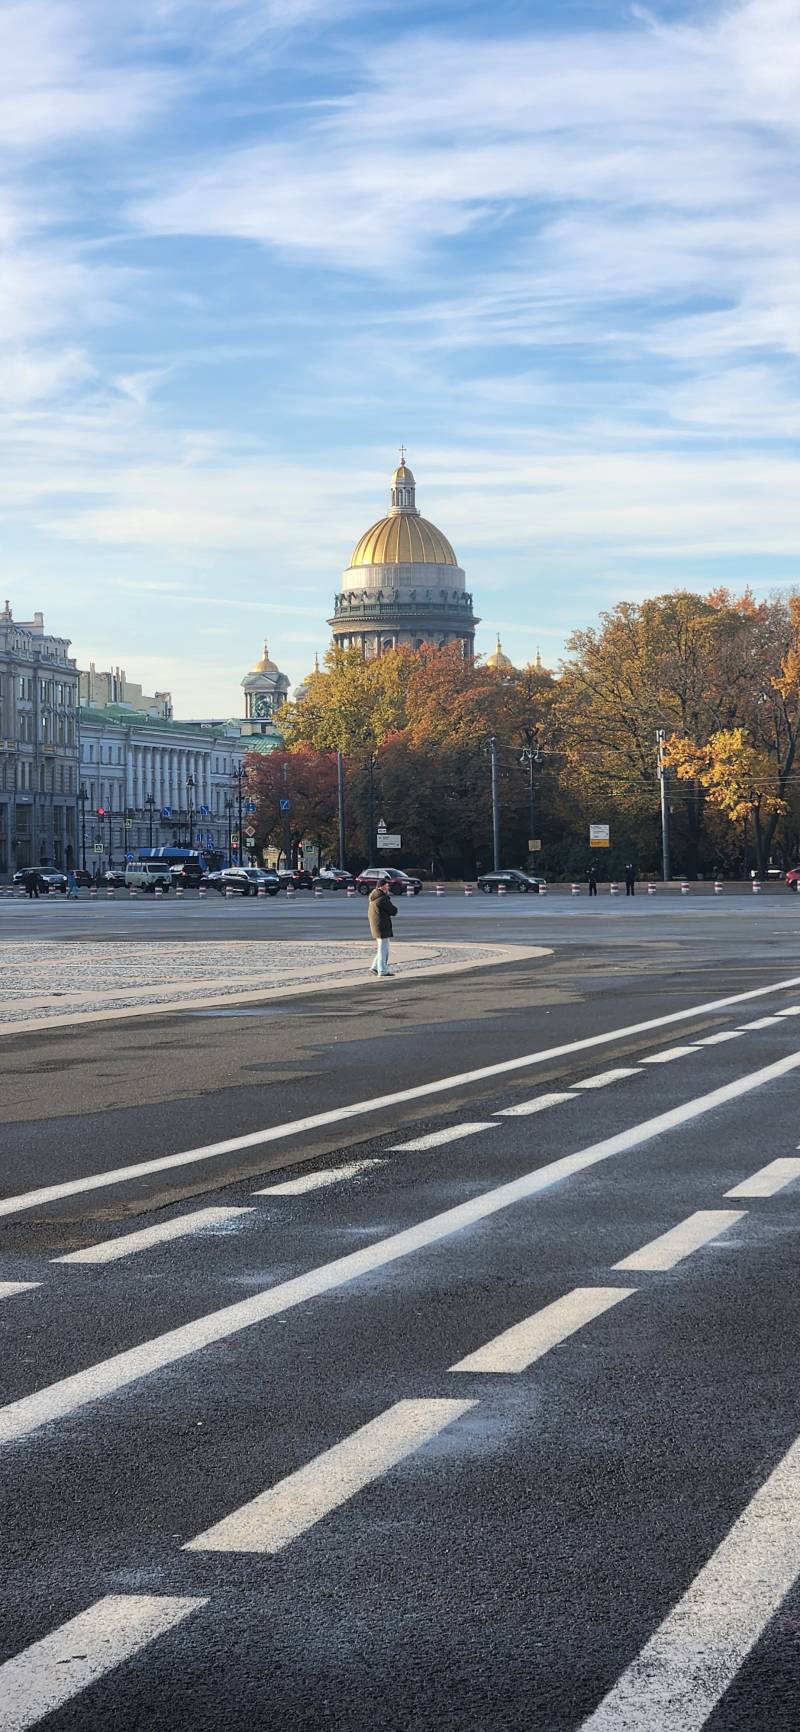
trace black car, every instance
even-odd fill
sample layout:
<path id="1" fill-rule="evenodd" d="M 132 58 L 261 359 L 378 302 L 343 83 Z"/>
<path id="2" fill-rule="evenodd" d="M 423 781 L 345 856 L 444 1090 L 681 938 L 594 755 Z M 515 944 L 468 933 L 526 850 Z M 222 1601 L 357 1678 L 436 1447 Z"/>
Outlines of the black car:
<path id="1" fill-rule="evenodd" d="M 276 896 L 280 887 L 277 875 L 265 869 L 236 866 L 210 873 L 206 881 L 209 888 L 215 890 L 224 895 L 229 888 L 234 893 L 246 896 L 257 896 L 262 886 L 269 895 Z"/>
<path id="2" fill-rule="evenodd" d="M 66 894 L 67 884 L 67 878 L 63 873 L 51 869 L 43 868 L 39 869 L 30 867 L 18 870 L 14 873 L 12 882 L 27 889 L 31 880 L 35 880 L 38 890 L 40 894 L 49 894 L 51 886 L 62 894 Z"/>
<path id="3" fill-rule="evenodd" d="M 534 876 L 515 869 L 507 869 L 480 875 L 477 881 L 478 888 L 485 893 L 497 893 L 502 885 L 508 893 L 538 893 L 541 880 Z"/>
<path id="4" fill-rule="evenodd" d="M 117 889 L 126 887 L 126 878 L 124 869 L 113 868 L 106 871 L 103 875 L 103 883 L 109 888 Z"/>
<path id="5" fill-rule="evenodd" d="M 300 889 L 313 889 L 314 881 L 311 872 L 303 868 L 295 868 L 291 869 L 281 868 L 277 872 L 281 887 L 285 889 L 291 884 L 295 890 Z"/>
<path id="6" fill-rule="evenodd" d="M 318 881 L 323 885 L 333 890 L 346 889 L 354 885 L 353 875 L 341 868 L 331 866 L 321 868 L 318 874 Z"/>

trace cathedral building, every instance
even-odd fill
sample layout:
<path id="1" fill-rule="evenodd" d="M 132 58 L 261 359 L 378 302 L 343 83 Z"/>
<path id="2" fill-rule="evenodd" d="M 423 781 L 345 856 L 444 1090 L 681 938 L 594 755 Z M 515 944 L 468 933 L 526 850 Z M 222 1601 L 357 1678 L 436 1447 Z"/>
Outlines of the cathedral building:
<path id="1" fill-rule="evenodd" d="M 335 643 L 347 648 L 356 644 L 368 659 L 398 647 L 459 644 L 465 657 L 473 657 L 477 620 L 463 570 L 448 539 L 416 509 L 415 478 L 403 459 L 391 479 L 390 511 L 362 535 L 344 572 L 341 592 L 336 595 L 334 616 L 329 621 Z"/>

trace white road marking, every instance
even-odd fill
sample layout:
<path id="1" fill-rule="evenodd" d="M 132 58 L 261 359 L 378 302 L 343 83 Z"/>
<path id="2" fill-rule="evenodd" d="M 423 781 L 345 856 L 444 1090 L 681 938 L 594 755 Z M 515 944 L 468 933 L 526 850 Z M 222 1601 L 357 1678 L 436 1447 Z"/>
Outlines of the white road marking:
<path id="1" fill-rule="evenodd" d="M 645 1064 L 664 1064 L 692 1054 L 697 1050 L 697 1045 L 680 1045 L 649 1055 L 638 1062 Z"/>
<path id="2" fill-rule="evenodd" d="M 358 1174 L 369 1169 L 384 1166 L 386 1162 L 376 1159 L 367 1159 L 344 1164 L 338 1168 L 321 1170 L 257 1190 L 253 1194 L 258 1196 L 281 1195 L 297 1195 L 330 1185 Z"/>
<path id="3" fill-rule="evenodd" d="M 499 1111 L 496 1116 L 524 1116 L 534 1114 L 557 1104 L 576 1099 L 572 1091 L 556 1092 L 544 1094 Z"/>
<path id="4" fill-rule="evenodd" d="M 769 1015 L 757 1019 L 740 1026 L 742 1032 L 762 1029 L 768 1027 L 778 1025 L 781 1019 L 778 1015 Z"/>
<path id="5" fill-rule="evenodd" d="M 183 1550 L 264 1553 L 278 1552 L 381 1475 L 436 1436 L 478 1403 L 474 1400 L 414 1399 L 401 1401 L 185 1545 Z"/>
<path id="6" fill-rule="evenodd" d="M 421 1250 L 612 1157 L 631 1150 L 800 1068 L 800 1051 L 579 1151 L 558 1159 L 392 1235 L 145 1342 L 0 1408 L 0 1443 L 16 1440 L 59 1418 L 72 1413 L 212 1344 Z"/>
<path id="7" fill-rule="evenodd" d="M 128 1233 L 53 1259 L 54 1263 L 62 1264 L 97 1265 L 113 1262 L 185 1236 L 225 1225 L 243 1215 L 256 1213 L 255 1209 L 242 1207 L 208 1207 L 147 1228 Z"/>
<path id="8" fill-rule="evenodd" d="M 586 1324 L 635 1292 L 634 1288 L 577 1288 L 497 1336 L 449 1368 L 453 1372 L 513 1373 L 522 1371 Z"/>
<path id="9" fill-rule="evenodd" d="M 32 1290 L 42 1284 L 38 1282 L 34 1282 L 0 1281 L 0 1300 L 11 1297 L 24 1291 Z"/>
<path id="10" fill-rule="evenodd" d="M 638 1067 L 618 1067 L 583 1080 L 572 1086 L 577 1089 L 598 1089 L 609 1085 L 621 1079 L 639 1074 Z"/>
<path id="11" fill-rule="evenodd" d="M 800 1160 L 794 1156 L 776 1159 L 725 1193 L 725 1197 L 770 1197 L 800 1177 Z"/>
<path id="12" fill-rule="evenodd" d="M 407 1152 L 422 1151 L 454 1142 L 488 1129 L 499 1128 L 494 1121 L 474 1121 L 448 1127 L 419 1137 L 399 1145 L 391 1145 L 390 1152 Z"/>
<path id="13" fill-rule="evenodd" d="M 628 1025 L 516 1058 L 333 1109 L 193 1149 L 51 1185 L 0 1200 L 0 1217 L 89 1191 L 208 1160 L 221 1155 L 277 1141 L 326 1126 L 336 1125 L 401 1104 L 542 1064 L 569 1055 L 746 1002 L 764 995 L 800 987 L 800 978 L 794 977 L 634 1024 Z"/>
<path id="14" fill-rule="evenodd" d="M 616 1270 L 666 1271 L 743 1218 L 746 1211 L 712 1210 L 695 1212 L 679 1224 L 612 1266 Z"/>
<path id="15" fill-rule="evenodd" d="M 721 1031 L 699 1039 L 696 1043 L 699 1047 L 711 1046 L 723 1043 L 740 1038 L 743 1032 L 743 1029 L 730 1029 Z"/>
<path id="16" fill-rule="evenodd" d="M 800 1442 L 798 1438 L 767 1479 L 683 1595 L 592 1715 L 583 1722 L 581 1732 L 641 1732 L 645 1728 L 660 1732 L 701 1732 L 800 1573 Z"/>
<path id="17" fill-rule="evenodd" d="M 796 1005 L 780 1010 L 775 1014 L 780 1018 L 787 1018 L 800 1015 L 800 1005 Z"/>
<path id="18" fill-rule="evenodd" d="M 82 1691 L 209 1602 L 206 1598 L 124 1594 L 107 1596 L 0 1666 L 0 1732 L 22 1732 L 79 1695 Z"/>

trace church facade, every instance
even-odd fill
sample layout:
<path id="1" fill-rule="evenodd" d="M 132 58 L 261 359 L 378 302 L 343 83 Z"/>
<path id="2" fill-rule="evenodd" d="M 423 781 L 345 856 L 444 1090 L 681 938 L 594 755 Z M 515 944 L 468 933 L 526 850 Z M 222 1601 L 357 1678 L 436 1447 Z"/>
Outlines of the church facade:
<path id="1" fill-rule="evenodd" d="M 362 535 L 342 576 L 342 588 L 335 598 L 334 615 L 329 621 L 335 645 L 359 647 L 365 657 L 372 658 L 398 647 L 459 645 L 464 656 L 472 659 L 477 623 L 465 575 L 447 538 L 417 510 L 415 477 L 404 459 L 391 478 L 390 511 Z"/>

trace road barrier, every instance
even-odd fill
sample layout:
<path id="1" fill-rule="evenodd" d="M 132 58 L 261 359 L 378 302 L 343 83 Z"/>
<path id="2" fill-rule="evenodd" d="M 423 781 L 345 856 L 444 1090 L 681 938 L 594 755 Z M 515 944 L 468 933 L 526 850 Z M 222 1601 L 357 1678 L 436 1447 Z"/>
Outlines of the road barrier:
<path id="1" fill-rule="evenodd" d="M 571 888 L 571 895 L 576 896 L 580 895 L 582 891 L 582 886 L 576 883 L 572 883 Z"/>
<path id="2" fill-rule="evenodd" d="M 405 892 L 406 896 L 414 896 L 414 891 L 411 886 L 407 886 Z"/>
<path id="3" fill-rule="evenodd" d="M 445 894 L 445 889 L 441 884 L 437 884 L 435 888 L 435 893 L 437 896 L 441 896 Z"/>
<path id="4" fill-rule="evenodd" d="M 548 892 L 548 886 L 546 881 L 541 880 L 539 884 L 539 895 L 546 895 Z"/>
<path id="5" fill-rule="evenodd" d="M 680 887 L 680 891 L 681 895 L 685 896 L 690 894 L 691 887 L 689 883 L 683 880 Z"/>
<path id="6" fill-rule="evenodd" d="M 648 883 L 647 888 L 647 894 L 650 896 L 654 896 L 657 892 L 657 886 L 652 883 Z"/>
<path id="7" fill-rule="evenodd" d="M 234 895 L 233 887 L 228 883 L 225 887 L 225 900 L 232 900 Z"/>
<path id="8" fill-rule="evenodd" d="M 198 888 L 198 895 L 200 899 L 205 899 L 207 895 L 207 887 L 201 883 Z"/>
<path id="9" fill-rule="evenodd" d="M 723 885 L 721 881 L 718 880 L 714 882 L 713 889 L 713 895 L 718 896 L 723 894 Z"/>
<path id="10" fill-rule="evenodd" d="M 321 899 L 323 895 L 323 890 L 321 885 L 315 883 L 313 887 L 313 895 L 315 899 Z"/>
<path id="11" fill-rule="evenodd" d="M 349 885 L 346 888 L 346 896 L 349 898 L 355 897 L 356 893 L 355 886 Z"/>
<path id="12" fill-rule="evenodd" d="M 465 896 L 471 896 L 474 892 L 474 885 L 469 883 L 465 883 L 464 888 L 464 892 Z"/>
<path id="13" fill-rule="evenodd" d="M 609 886 L 609 892 L 611 896 L 618 896 L 620 893 L 620 885 L 613 882 Z"/>
<path id="14" fill-rule="evenodd" d="M 182 899 L 184 894 L 184 890 L 182 884 L 178 883 L 176 886 L 176 899 Z"/>
<path id="15" fill-rule="evenodd" d="M 506 885 L 501 883 L 498 886 L 497 892 L 498 896 L 507 894 L 507 889 Z"/>
<path id="16" fill-rule="evenodd" d="M 135 885 L 131 884 L 128 889 L 129 900 L 136 898 L 137 894 L 137 890 Z"/>
<path id="17" fill-rule="evenodd" d="M 761 882 L 757 880 L 753 880 L 752 885 L 752 892 L 755 894 L 760 894 L 763 888 Z"/>
<path id="18" fill-rule="evenodd" d="M 259 899 L 266 899 L 267 894 L 266 887 L 263 883 L 259 883 L 258 888 L 257 894 Z"/>
<path id="19" fill-rule="evenodd" d="M 286 894 L 288 899 L 293 899 L 295 894 L 295 887 L 293 883 L 289 882 L 286 887 Z"/>
<path id="20" fill-rule="evenodd" d="M 114 899 L 115 891 L 115 887 L 111 884 L 106 885 L 106 890 L 105 894 L 107 899 Z"/>
<path id="21" fill-rule="evenodd" d="M 97 895 L 97 887 L 94 883 L 90 885 L 89 892 L 90 899 L 96 899 Z"/>

